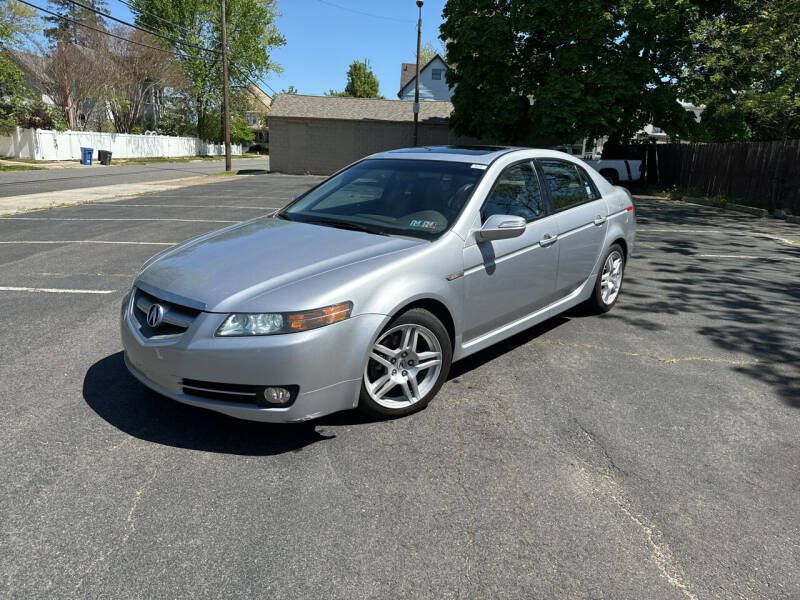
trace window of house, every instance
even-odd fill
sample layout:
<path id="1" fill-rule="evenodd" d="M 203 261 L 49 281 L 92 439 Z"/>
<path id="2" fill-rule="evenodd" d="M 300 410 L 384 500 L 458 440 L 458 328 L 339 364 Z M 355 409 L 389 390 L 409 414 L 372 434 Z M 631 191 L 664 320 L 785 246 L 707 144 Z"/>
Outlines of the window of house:
<path id="1" fill-rule="evenodd" d="M 442 73 L 443 69 L 432 69 L 431 73 L 432 75 L 432 80 L 441 80 L 442 78 Z"/>

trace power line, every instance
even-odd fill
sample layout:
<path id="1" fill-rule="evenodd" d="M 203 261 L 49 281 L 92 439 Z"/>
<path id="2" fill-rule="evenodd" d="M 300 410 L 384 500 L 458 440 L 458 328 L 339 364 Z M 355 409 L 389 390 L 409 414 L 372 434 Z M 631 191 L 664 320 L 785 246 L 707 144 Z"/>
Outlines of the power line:
<path id="1" fill-rule="evenodd" d="M 22 3 L 42 12 L 53 16 L 59 19 L 116 39 L 139 46 L 145 47 L 154 50 L 171 55 L 176 54 L 184 58 L 194 58 L 176 49 L 170 50 L 140 42 L 114 34 L 103 29 L 97 28 L 72 18 L 64 16 L 34 4 L 25 0 L 18 0 Z M 266 108 L 270 106 L 254 94 L 250 94 Z M 244 77 L 248 82 L 258 87 L 258 85 L 248 77 Z M 242 76 L 242 71 L 237 67 L 233 66 L 233 69 L 238 72 L 239 76 Z"/>
<path id="2" fill-rule="evenodd" d="M 178 44 L 197 49 L 206 52 L 213 52 L 221 55 L 221 51 L 178 40 L 128 22 L 93 8 L 75 0 L 67 0 L 72 4 L 94 13 L 98 15 L 127 26 L 160 38 L 170 42 L 174 44 Z"/>
<path id="3" fill-rule="evenodd" d="M 143 14 L 151 16 L 158 20 L 179 30 L 180 30 L 189 35 L 195 35 L 200 36 L 199 32 L 190 30 L 166 19 L 158 15 L 135 6 L 126 0 L 116 0 L 134 11 Z"/>
<path id="4" fill-rule="evenodd" d="M 72 4 L 83 8 L 101 16 L 103 16 L 119 23 L 158 37 L 175 44 L 181 44 L 207 52 L 213 52 L 220 55 L 222 51 L 199 46 L 178 40 L 138 26 L 97 10 L 76 0 L 67 0 Z M 249 77 L 245 76 L 248 82 L 258 87 L 258 85 L 254 82 Z M 233 68 L 242 76 L 242 71 L 235 67 Z M 257 98 L 267 109 L 269 106 L 258 98 Z M 177 25 L 168 21 L 164 21 L 176 26 Z M 271 91 L 275 94 L 274 90 Z M 119 0 L 122 2 L 125 0 Z"/>
<path id="5" fill-rule="evenodd" d="M 374 18 L 406 23 L 414 23 L 415 21 L 407 19 L 402 19 L 393 17 L 378 15 L 371 13 L 354 9 L 336 4 L 327 0 L 316 0 L 320 3 L 346 11 L 357 14 Z"/>
<path id="6" fill-rule="evenodd" d="M 174 51 L 154 46 L 140 42 L 114 34 L 105 30 L 88 25 L 80 21 L 59 14 L 31 3 L 26 0 L 17 0 L 20 2 L 40 11 L 51 15 L 61 20 L 69 22 L 93 31 L 130 43 L 172 55 Z M 186 58 L 191 58 L 191 56 L 175 51 L 180 55 Z"/>

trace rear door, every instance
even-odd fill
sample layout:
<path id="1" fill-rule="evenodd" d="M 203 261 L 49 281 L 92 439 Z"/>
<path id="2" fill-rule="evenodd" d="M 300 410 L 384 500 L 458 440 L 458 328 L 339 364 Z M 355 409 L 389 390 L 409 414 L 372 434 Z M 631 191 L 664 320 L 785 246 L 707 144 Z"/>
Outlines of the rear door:
<path id="1" fill-rule="evenodd" d="M 469 341 L 537 310 L 552 302 L 554 298 L 558 257 L 557 232 L 555 218 L 549 215 L 537 172 L 531 159 L 507 166 L 498 177 L 480 212 L 481 223 L 494 214 L 521 216 L 528 222 L 525 231 L 519 237 L 478 243 L 474 237 L 467 241 L 464 250 L 465 297 L 464 302 L 464 340 Z"/>
<path id="2" fill-rule="evenodd" d="M 591 179 L 582 167 L 570 161 L 554 158 L 536 159 L 549 197 L 552 211 L 556 216 L 558 231 L 559 261 L 556 285 L 557 297 L 563 297 L 573 292 L 591 275 L 603 246 L 607 229 L 608 208 Z"/>

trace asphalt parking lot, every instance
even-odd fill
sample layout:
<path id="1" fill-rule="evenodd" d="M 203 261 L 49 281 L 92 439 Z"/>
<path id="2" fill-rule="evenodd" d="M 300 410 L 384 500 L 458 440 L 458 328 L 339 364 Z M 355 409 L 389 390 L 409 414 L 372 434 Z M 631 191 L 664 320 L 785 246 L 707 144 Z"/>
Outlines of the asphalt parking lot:
<path id="1" fill-rule="evenodd" d="M 578 308 L 455 365 L 450 378 L 429 408 L 404 420 L 374 421 L 350 412 L 291 427 L 244 422 L 163 399 L 136 382 L 124 369 L 118 330 L 119 303 L 144 259 L 173 243 L 276 208 L 319 178 L 269 174 L 144 196 L 114 203 L 84 205 L 20 214 L 0 220 L 0 376 L 1 390 L 0 595 L 7 597 L 523 598 L 800 598 L 800 247 L 779 240 L 797 236 L 800 227 L 650 199 L 638 200 L 638 243 L 616 309 L 600 317 Z"/>

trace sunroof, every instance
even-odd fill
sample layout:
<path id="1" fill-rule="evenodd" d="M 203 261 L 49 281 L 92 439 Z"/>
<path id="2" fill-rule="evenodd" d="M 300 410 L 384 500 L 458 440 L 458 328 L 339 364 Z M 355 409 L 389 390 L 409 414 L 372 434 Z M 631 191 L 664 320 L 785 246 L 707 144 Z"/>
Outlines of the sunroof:
<path id="1" fill-rule="evenodd" d="M 498 146 L 424 146 L 426 147 L 407 148 L 392 150 L 391 153 L 416 153 L 429 152 L 445 154 L 476 155 L 484 155 L 508 149 L 507 148 Z"/>

